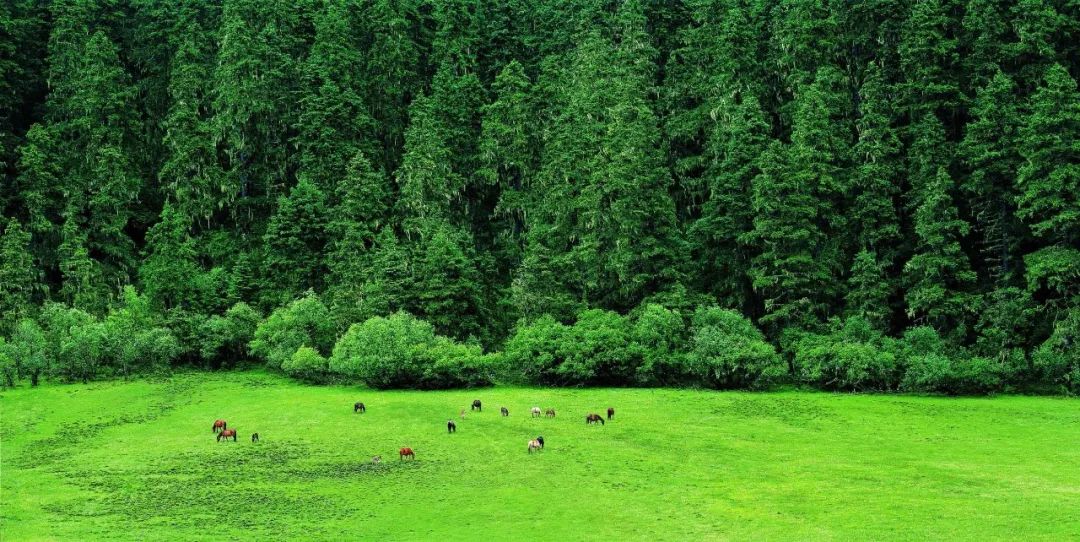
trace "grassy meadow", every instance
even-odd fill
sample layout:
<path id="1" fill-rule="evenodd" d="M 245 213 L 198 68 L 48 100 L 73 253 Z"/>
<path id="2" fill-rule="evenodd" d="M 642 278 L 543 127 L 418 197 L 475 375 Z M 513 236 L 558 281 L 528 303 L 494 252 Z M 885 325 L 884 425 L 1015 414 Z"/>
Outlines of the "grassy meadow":
<path id="1" fill-rule="evenodd" d="M 0 538 L 4 540 L 406 540 L 779 540 L 1080 540 L 1080 402 L 1071 399 L 1019 397 L 970 398 L 846 395 L 795 392 L 727 393 L 685 390 L 500 388 L 444 392 L 379 392 L 349 387 L 312 387 L 258 373 L 182 374 L 167 380 L 25 387 L 0 393 Z M 220 417 L 239 430 L 240 442 L 215 442 L 210 424 Z M 604 426 L 585 426 L 584 415 L 616 407 L 616 418 Z M 557 408 L 556 419 L 530 418 L 532 405 Z M 525 442 L 542 433 L 546 450 L 529 456 Z M 484 412 L 457 416 L 475 397 L 483 400 Z M 415 462 L 398 461 L 397 448 L 408 445 L 417 452 Z M 353 414 L 354 401 L 365 401 L 368 413 Z M 458 433 L 446 434 L 448 418 L 457 420 Z M 369 463 L 376 453 L 384 457 L 381 466 Z M 499 406 L 510 408 L 509 418 L 500 417 Z M 263 442 L 249 442 L 256 430 Z"/>

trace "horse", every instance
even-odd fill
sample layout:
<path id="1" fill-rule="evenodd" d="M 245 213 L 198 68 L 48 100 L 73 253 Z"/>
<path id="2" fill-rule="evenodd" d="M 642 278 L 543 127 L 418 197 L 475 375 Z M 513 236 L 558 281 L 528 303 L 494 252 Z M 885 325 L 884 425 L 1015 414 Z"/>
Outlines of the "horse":
<path id="1" fill-rule="evenodd" d="M 223 429 L 217 436 L 217 441 L 220 442 L 223 438 L 227 441 L 229 437 L 233 438 L 234 442 L 238 441 L 237 440 L 237 431 L 234 429 Z"/>
<path id="2" fill-rule="evenodd" d="M 534 439 L 528 441 L 528 452 L 531 454 L 534 449 L 539 450 L 543 447 L 538 440 Z"/>
<path id="3" fill-rule="evenodd" d="M 500 411 L 502 416 L 506 418 L 509 414 L 509 412 L 507 408 L 505 407 L 501 407 Z"/>
<path id="4" fill-rule="evenodd" d="M 453 433 L 456 432 L 456 425 L 452 420 L 448 420 L 447 426 L 448 430 L 449 433 Z"/>
<path id="5" fill-rule="evenodd" d="M 602 425 L 605 423 L 603 418 L 599 415 L 594 413 L 587 414 L 586 421 L 587 425 L 594 424 L 598 422 Z"/>
<path id="6" fill-rule="evenodd" d="M 482 413 L 482 406 L 481 401 L 477 399 L 472 402 L 471 406 L 471 410 L 481 411 Z"/>
<path id="7" fill-rule="evenodd" d="M 366 413 L 366 407 L 363 402 L 356 402 L 354 405 L 354 413 Z"/>
<path id="8" fill-rule="evenodd" d="M 541 411 L 540 407 L 536 406 L 538 407 L 533 407 L 531 410 L 532 417 L 540 417 L 541 415 Z"/>
<path id="9" fill-rule="evenodd" d="M 374 465 L 378 465 L 381 461 L 381 457 L 380 455 L 376 455 L 371 458 L 371 463 Z"/>
<path id="10" fill-rule="evenodd" d="M 539 436 L 535 439 L 539 444 L 541 449 L 543 449 L 545 444 L 545 442 L 543 436 Z"/>
<path id="11" fill-rule="evenodd" d="M 212 428 L 212 432 L 216 433 L 220 430 L 224 430 L 227 429 L 227 421 L 219 419 L 213 423 Z"/>
<path id="12" fill-rule="evenodd" d="M 545 416 L 549 418 L 553 418 L 557 416 L 556 415 L 555 409 L 551 408 L 545 410 Z"/>
<path id="13" fill-rule="evenodd" d="M 609 407 L 607 410 L 607 418 L 609 421 L 614 417 L 615 413 L 615 411 L 613 407 Z"/>
<path id="14" fill-rule="evenodd" d="M 252 443 L 255 443 L 259 442 L 260 438 L 258 433 L 257 432 L 252 434 L 251 439 Z"/>
<path id="15" fill-rule="evenodd" d="M 399 451 L 399 460 L 403 460 L 405 457 L 409 457 L 410 459 L 415 460 L 415 456 L 414 452 L 411 448 L 407 447 L 402 447 Z"/>

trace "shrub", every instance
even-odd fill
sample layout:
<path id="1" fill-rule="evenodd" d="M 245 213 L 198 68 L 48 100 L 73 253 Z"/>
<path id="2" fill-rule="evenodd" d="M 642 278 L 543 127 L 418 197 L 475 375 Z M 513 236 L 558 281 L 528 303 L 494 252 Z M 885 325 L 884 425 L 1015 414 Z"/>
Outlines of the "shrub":
<path id="1" fill-rule="evenodd" d="M 11 354 L 11 348 L 6 343 L 2 336 L 0 339 L 0 375 L 3 385 L 10 387 L 14 387 L 18 374 L 18 368 Z"/>
<path id="2" fill-rule="evenodd" d="M 929 353 L 912 356 L 907 358 L 907 367 L 901 383 L 901 389 L 908 391 L 916 391 L 929 392 L 940 391 L 948 387 L 951 376 L 951 360 L 943 354 L 937 353 Z"/>
<path id="3" fill-rule="evenodd" d="M 887 341 L 864 317 L 851 317 L 827 335 L 806 335 L 796 343 L 795 361 L 803 380 L 826 389 L 858 391 L 895 389 L 899 385 L 900 371 L 891 341 Z"/>
<path id="4" fill-rule="evenodd" d="M 253 339 L 262 317 L 256 309 L 245 303 L 239 302 L 227 310 L 223 316 L 215 315 L 203 321 L 199 328 L 198 350 L 200 356 L 209 366 L 217 368 L 235 366 L 237 360 L 244 359 L 247 354 L 247 346 Z"/>
<path id="5" fill-rule="evenodd" d="M 783 365 L 773 346 L 766 341 L 763 335 L 751 322 L 736 311 L 712 307 L 698 309 L 693 316 L 690 361 L 695 372 L 709 387 L 722 389 L 739 388 L 755 388 L 765 386 L 783 373 Z"/>
<path id="6" fill-rule="evenodd" d="M 374 317 L 360 324 L 355 324 L 338 340 L 329 363 L 330 372 L 358 380 L 373 388 L 420 388 L 425 389 L 448 388 L 491 384 L 481 349 L 477 346 L 458 344 L 449 339 L 437 336 L 432 325 L 402 311 L 387 317 Z"/>
<path id="7" fill-rule="evenodd" d="M 646 385 L 673 385 L 686 383 L 690 376 L 690 369 L 684 352 L 687 346 L 686 327 L 683 317 L 678 311 L 668 309 L 660 305 L 649 303 L 639 309 L 631 332 L 634 343 L 640 350 L 641 363 L 634 378 L 636 383 Z"/>
<path id="8" fill-rule="evenodd" d="M 611 311 L 594 309 L 581 312 L 574 325 L 569 327 L 558 349 L 563 361 L 555 371 L 560 383 L 572 385 L 627 385 L 633 382 L 641 361 L 638 349 L 632 339 L 629 319 Z"/>
<path id="9" fill-rule="evenodd" d="M 322 353 L 329 352 L 335 337 L 334 326 L 326 307 L 314 294 L 310 294 L 274 311 L 267 319 L 259 324 L 255 330 L 253 339 L 250 343 L 251 352 L 266 361 L 268 367 L 278 368 L 302 346 L 309 346 Z"/>
<path id="10" fill-rule="evenodd" d="M 1051 383 L 1068 393 L 1080 393 L 1080 309 L 1074 308 L 1055 324 L 1053 332 L 1032 354 L 1032 363 L 1035 371 L 1043 380 Z"/>
<path id="11" fill-rule="evenodd" d="M 305 346 L 299 348 L 291 357 L 282 364 L 281 368 L 287 374 L 297 379 L 311 383 L 325 383 L 328 377 L 329 370 L 328 361 L 313 348 Z"/>
<path id="12" fill-rule="evenodd" d="M 543 384 L 556 384 L 555 371 L 562 362 L 562 358 L 558 348 L 567 333 L 567 326 L 546 315 L 530 323 L 520 322 L 504 345 L 502 353 L 504 367 L 506 367 L 511 378 L 518 377 L 524 382 Z"/>

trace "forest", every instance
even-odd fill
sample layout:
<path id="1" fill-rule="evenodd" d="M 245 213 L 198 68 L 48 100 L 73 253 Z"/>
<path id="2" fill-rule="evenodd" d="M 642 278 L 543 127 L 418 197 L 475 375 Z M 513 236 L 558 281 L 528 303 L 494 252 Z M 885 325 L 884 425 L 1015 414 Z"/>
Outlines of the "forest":
<path id="1" fill-rule="evenodd" d="M 309 382 L 356 381 L 375 387 L 445 388 L 511 381 L 550 385 L 760 387 L 788 384 L 857 391 L 1078 393 L 1080 383 L 1080 3 L 1070 0 L 103 0 L 4 0 L 0 8 L 0 371 L 5 385 L 122 377 L 183 367 L 227 369 L 253 361 Z"/>

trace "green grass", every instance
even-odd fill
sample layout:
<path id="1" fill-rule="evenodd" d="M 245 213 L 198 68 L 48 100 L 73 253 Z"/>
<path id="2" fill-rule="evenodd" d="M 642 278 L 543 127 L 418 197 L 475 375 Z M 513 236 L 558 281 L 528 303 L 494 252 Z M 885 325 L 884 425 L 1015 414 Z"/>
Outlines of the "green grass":
<path id="1" fill-rule="evenodd" d="M 378 392 L 346 387 L 306 387 L 263 373 L 185 374 L 166 381 L 57 386 L 6 391 L 0 399 L 0 540 L 49 540 L 318 539 L 329 540 L 693 540 L 698 539 L 905 540 L 1080 540 L 1080 401 L 1057 398 L 1003 397 L 962 399 L 810 393 L 726 393 L 668 390 L 502 388 L 447 392 Z M 475 398 L 483 399 L 485 412 L 458 420 L 458 434 L 447 435 L 444 423 Z M 240 442 L 216 443 L 209 426 L 221 416 L 240 431 Z M 584 414 L 615 406 L 616 420 L 601 427 L 585 426 Z M 557 419 L 531 419 L 527 410 L 534 405 L 558 409 Z M 547 449 L 530 457 L 525 442 L 540 433 L 546 437 Z M 416 462 L 399 462 L 395 451 L 405 444 L 417 450 Z M 368 404 L 368 414 L 354 416 L 351 405 L 359 399 Z M 251 444 L 251 432 L 259 431 L 264 442 Z M 373 454 L 383 455 L 383 465 L 370 465 Z M 510 408 L 510 418 L 499 416 L 500 405 Z"/>

